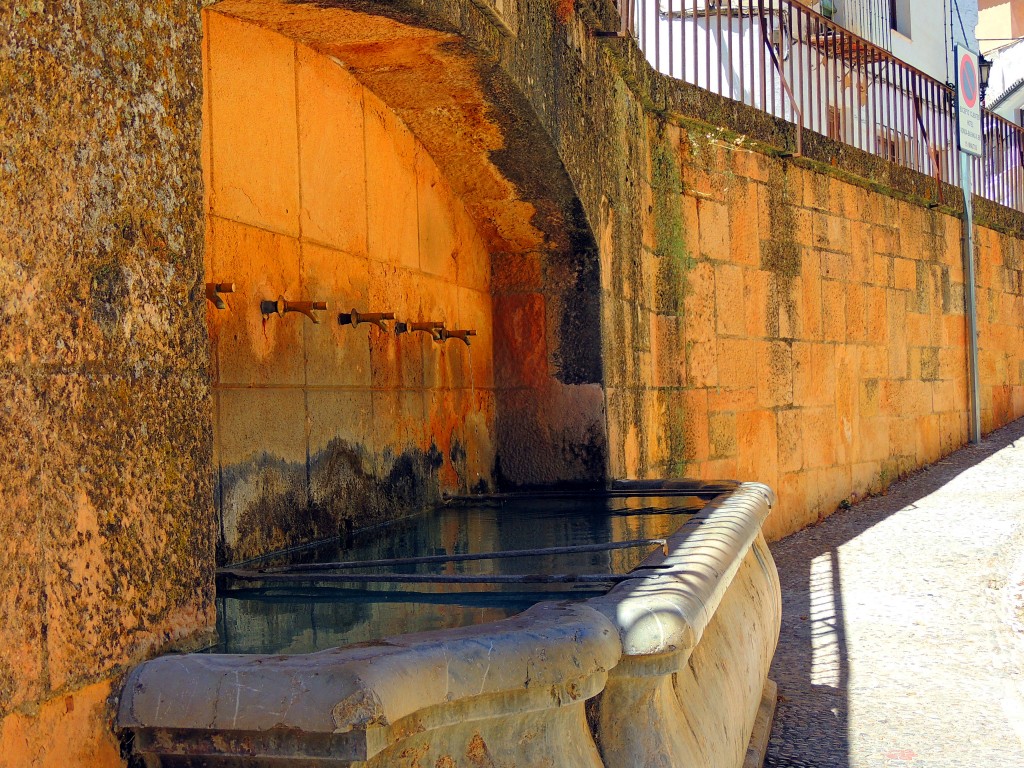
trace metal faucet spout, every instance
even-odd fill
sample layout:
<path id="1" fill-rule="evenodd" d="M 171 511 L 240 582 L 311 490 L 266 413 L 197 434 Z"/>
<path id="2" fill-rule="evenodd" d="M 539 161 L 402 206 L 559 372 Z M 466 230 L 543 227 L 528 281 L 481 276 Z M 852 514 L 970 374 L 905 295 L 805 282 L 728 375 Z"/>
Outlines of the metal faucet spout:
<path id="1" fill-rule="evenodd" d="M 227 304 L 219 294 L 223 293 L 228 294 L 233 293 L 235 289 L 234 283 L 229 283 L 224 282 L 220 283 L 205 283 L 205 293 L 206 297 L 217 309 L 222 310 L 227 309 Z"/>
<path id="2" fill-rule="evenodd" d="M 418 322 L 397 322 L 395 325 L 395 331 L 396 335 L 401 335 L 404 333 L 416 331 L 428 333 L 432 338 L 436 339 L 439 332 L 443 332 L 445 326 L 444 321 L 420 321 Z"/>
<path id="3" fill-rule="evenodd" d="M 315 324 L 319 324 L 319 319 L 312 312 L 317 311 L 323 311 L 328 309 L 328 303 L 324 301 L 290 301 L 281 296 L 276 301 L 264 299 L 261 303 L 261 310 L 265 319 L 272 314 L 276 314 L 282 317 L 288 312 L 298 312 L 309 318 Z"/>
<path id="4" fill-rule="evenodd" d="M 476 331 L 471 329 L 448 330 L 442 329 L 437 334 L 435 340 L 440 343 L 453 338 L 463 341 L 468 346 L 470 346 L 470 337 L 478 335 Z"/>
<path id="5" fill-rule="evenodd" d="M 393 312 L 359 313 L 356 309 L 352 309 L 349 313 L 340 313 L 338 316 L 338 322 L 342 325 L 349 324 L 355 327 L 362 323 L 369 323 L 375 325 L 383 332 L 387 332 L 387 327 L 383 321 L 394 320 L 395 316 Z"/>

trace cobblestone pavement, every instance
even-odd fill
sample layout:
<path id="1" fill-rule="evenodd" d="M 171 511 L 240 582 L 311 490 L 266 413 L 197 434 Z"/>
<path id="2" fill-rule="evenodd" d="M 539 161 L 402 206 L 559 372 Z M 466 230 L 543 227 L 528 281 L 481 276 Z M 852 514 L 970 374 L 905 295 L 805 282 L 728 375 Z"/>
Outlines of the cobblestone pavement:
<path id="1" fill-rule="evenodd" d="M 784 604 L 781 637 L 770 675 L 778 684 L 780 697 L 765 765 L 769 768 L 925 767 L 1024 768 L 1024 541 L 1024 418 L 897 484 L 884 496 L 867 500 L 772 546 L 781 577 Z"/>

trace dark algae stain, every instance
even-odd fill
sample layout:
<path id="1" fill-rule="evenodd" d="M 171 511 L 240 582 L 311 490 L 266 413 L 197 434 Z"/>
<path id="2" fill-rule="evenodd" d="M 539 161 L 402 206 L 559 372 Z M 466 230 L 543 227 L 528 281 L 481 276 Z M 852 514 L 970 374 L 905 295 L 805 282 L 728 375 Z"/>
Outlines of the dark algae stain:
<path id="1" fill-rule="evenodd" d="M 791 186 L 795 182 L 786 163 L 773 163 L 771 174 L 766 185 L 770 223 L 769 238 L 761 240 L 761 268 L 771 273 L 767 311 L 768 334 L 772 337 L 792 336 L 796 333 L 798 309 L 794 296 L 797 278 L 801 275 L 802 263 L 802 250 L 796 238 L 795 206 Z M 784 329 L 781 322 L 783 317 L 789 319 L 788 327 Z"/>
<path id="2" fill-rule="evenodd" d="M 378 456 L 342 438 L 336 438 L 309 459 L 307 488 L 307 468 L 303 463 L 289 462 L 266 453 L 244 464 L 221 468 L 219 494 L 225 501 L 221 509 L 221 531 L 217 557 L 222 565 L 246 560 L 280 550 L 342 536 L 354 528 L 362 528 L 414 514 L 437 503 L 442 496 L 439 476 L 447 457 L 433 444 L 426 450 L 411 448 L 397 454 L 387 451 Z M 457 468 L 459 460 L 464 461 L 464 449 L 455 445 L 448 460 Z M 459 489 L 468 493 L 469 486 Z M 489 487 L 484 479 L 481 487 Z"/>

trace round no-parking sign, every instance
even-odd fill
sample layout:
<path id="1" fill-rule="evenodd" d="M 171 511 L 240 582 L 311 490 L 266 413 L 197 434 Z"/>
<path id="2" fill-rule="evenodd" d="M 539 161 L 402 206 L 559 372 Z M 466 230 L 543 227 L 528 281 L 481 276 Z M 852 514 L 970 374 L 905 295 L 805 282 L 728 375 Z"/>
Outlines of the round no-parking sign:
<path id="1" fill-rule="evenodd" d="M 958 144 L 961 151 L 978 156 L 982 154 L 981 109 L 980 100 L 980 81 L 978 63 L 978 54 L 957 44 L 956 49 L 957 71 L 958 115 Z"/>

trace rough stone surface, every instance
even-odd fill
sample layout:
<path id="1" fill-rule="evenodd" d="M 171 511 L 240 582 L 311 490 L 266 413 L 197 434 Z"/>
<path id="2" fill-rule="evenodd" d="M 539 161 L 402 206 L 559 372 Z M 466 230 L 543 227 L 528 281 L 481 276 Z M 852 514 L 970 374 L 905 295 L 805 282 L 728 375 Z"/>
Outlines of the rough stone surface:
<path id="1" fill-rule="evenodd" d="M 765 549 L 761 528 L 775 500 L 774 493 L 764 485 L 744 484 L 739 491 L 720 496 L 683 524 L 667 540 L 668 553 L 654 552 L 635 573 L 636 577 L 618 584 L 606 595 L 589 600 L 588 604 L 605 614 L 619 629 L 624 654 L 628 656 L 656 656 L 661 654 L 688 651 L 696 646 L 743 563 L 745 553 L 755 547 Z M 778 580 L 766 562 L 765 575 L 770 584 Z M 658 607 L 656 596 L 671 595 L 671 600 Z M 766 620 L 770 622 L 779 611 L 765 610 Z"/>
<path id="2" fill-rule="evenodd" d="M 458 36 L 426 25 L 410 26 L 402 12 L 374 15 L 323 4 L 225 0 L 206 11 L 209 279 L 236 285 L 229 311 L 210 311 L 217 401 L 218 502 L 221 515 L 221 560 L 236 561 L 421 509 L 445 494 L 557 482 L 596 483 L 606 476 L 601 370 L 598 274 L 595 243 L 553 145 L 493 63 L 472 55 Z M 401 320 L 437 320 L 478 332 L 471 353 L 459 343 L 435 344 L 421 334 L 398 339 L 371 328 L 338 327 L 332 318 L 354 306 L 361 311 L 391 311 Z M 262 322 L 255 308 L 259 296 L 329 300 L 326 329 L 296 316 Z M 257 108 L 265 114 L 257 124 L 247 117 Z"/>
<path id="3" fill-rule="evenodd" d="M 746 556 L 729 564 L 735 572 L 718 600 L 709 600 L 710 617 L 694 647 L 676 646 L 660 654 L 626 656 L 612 671 L 598 704 L 598 740 L 607 766 L 706 766 L 710 768 L 737 768 L 744 764 L 776 641 L 781 612 L 777 575 L 763 537 L 759 535 L 746 549 Z M 667 636 L 672 625 L 669 606 L 687 592 L 678 585 L 665 591 L 636 589 L 638 599 L 648 598 L 649 611 L 664 621 Z M 708 536 L 698 538 L 703 546 L 689 547 L 696 560 L 720 558 L 722 550 L 732 550 L 724 526 L 712 525 Z M 696 567 L 682 581 L 716 583 Z M 733 521 L 743 517 L 734 513 Z"/>
<path id="4" fill-rule="evenodd" d="M 1020 468 L 1024 455 L 1024 420 L 1019 420 L 890 488 L 888 494 L 868 500 L 773 545 L 783 592 L 782 631 L 771 674 L 778 683 L 779 702 L 765 766 L 772 768 L 825 768 L 997 766 L 1024 766 L 1024 558 L 1024 520 Z"/>
<path id="5" fill-rule="evenodd" d="M 221 561 L 235 562 L 418 511 L 438 501 L 441 494 L 493 490 L 496 438 L 490 253 L 472 221 L 433 160 L 399 117 L 333 57 L 250 21 L 221 13 L 233 5 L 225 2 L 204 13 L 207 71 L 206 170 L 209 177 L 207 279 L 235 284 L 224 311 L 209 304 L 216 406 L 216 459 Z M 475 330 L 471 348 L 456 340 L 438 344 L 425 333 L 394 334 L 394 321 L 382 328 L 339 322 L 339 313 L 390 312 L 401 322 L 438 321 L 451 330 Z M 280 297 L 328 302 L 318 325 L 298 313 L 264 318 L 259 302 Z"/>
<path id="6" fill-rule="evenodd" d="M 198 19 L 194 3 L 172 0 L 141 5 L 103 2 L 6 3 L 0 13 L 0 290 L 0 529 L 0 754 L 5 765 L 115 765 L 121 762 L 107 722 L 107 695 L 120 671 L 175 644 L 190 646 L 213 625 L 213 522 L 210 475 L 211 417 L 203 291 L 202 175 L 200 162 L 201 76 Z"/>
<path id="7" fill-rule="evenodd" d="M 809 139 L 804 158 L 783 156 L 792 132 L 784 123 L 651 72 L 630 41 L 593 37 L 588 31 L 607 22 L 604 5 L 583 5 L 554 15 L 545 2 L 519 2 L 504 27 L 475 6 L 459 2 L 384 4 L 336 2 L 282 4 L 276 0 L 228 0 L 215 6 L 334 57 L 408 125 L 462 203 L 491 254 L 495 377 L 495 480 L 504 485 L 597 480 L 603 477 L 732 477 L 765 482 L 778 490 L 779 505 L 765 532 L 772 539 L 828 516 L 843 502 L 882 490 L 895 479 L 946 454 L 967 440 L 967 389 L 960 223 L 950 202 L 935 206 L 933 181 L 821 138 Z M 986 431 L 1024 414 L 1022 244 L 1011 214 L 984 208 L 977 233 L 983 426 Z"/>
<path id="8" fill-rule="evenodd" d="M 792 137 L 786 125 L 652 73 L 631 43 L 590 34 L 616 25 L 612 4 L 521 0 L 501 12 L 461 0 L 399 3 L 253 3 L 244 5 L 290 13 L 290 36 L 339 55 L 402 118 L 429 153 L 490 249 L 494 314 L 507 324 L 494 364 L 508 374 L 504 404 L 494 404 L 496 441 L 511 446 L 494 476 L 509 483 L 691 474 L 753 478 L 776 485 L 781 503 L 767 533 L 776 537 L 828 514 L 844 499 L 882 489 L 898 477 L 955 449 L 966 437 L 962 282 L 955 216 L 948 205 L 928 209 L 934 190 L 927 179 L 810 136 L 804 160 L 780 158 Z M 0 308 L 0 494 L 8 537 L 0 564 L 0 639 L 13 652 L 0 658 L 0 703 L 5 753 L 29 762 L 47 759 L 38 734 L 8 747 L 12 724 L 73 706 L 80 691 L 169 642 L 192 635 L 212 620 L 211 405 L 203 293 L 200 148 L 201 55 L 198 7 L 171 0 L 130 7 L 117 3 L 31 0 L 3 9 L 0 117 L 0 284 L 7 299 Z M 977 249 L 985 429 L 995 428 L 1024 412 L 1020 215 L 980 205 Z M 361 486 L 368 471 L 346 428 L 309 449 L 316 423 L 287 435 L 289 457 L 269 455 L 226 481 L 257 488 L 256 550 L 328 531 L 341 512 L 298 520 L 285 537 L 273 523 L 283 504 L 342 496 Z M 322 194 L 301 202 L 281 192 L 296 162 L 274 155 L 264 196 L 246 200 L 231 183 L 207 186 L 240 218 L 261 209 L 275 235 L 293 237 L 289 216 L 306 201 L 304 222 L 328 250 L 361 248 L 361 229 Z M 438 457 L 424 449 L 397 462 L 401 500 L 418 468 L 427 476 Z M 397 40 L 390 66 L 377 68 L 380 24 Z M 348 18 L 337 26 L 304 23 L 302 14 L 332 12 Z M 415 413 L 415 398 L 386 397 L 387 414 Z M 97 744 L 105 727 L 94 717 L 79 742 Z M 283 396 L 270 412 L 295 416 L 303 410 Z M 453 440 L 446 454 L 453 467 L 463 454 Z M 434 435 L 449 423 L 443 418 L 425 423 Z"/>

